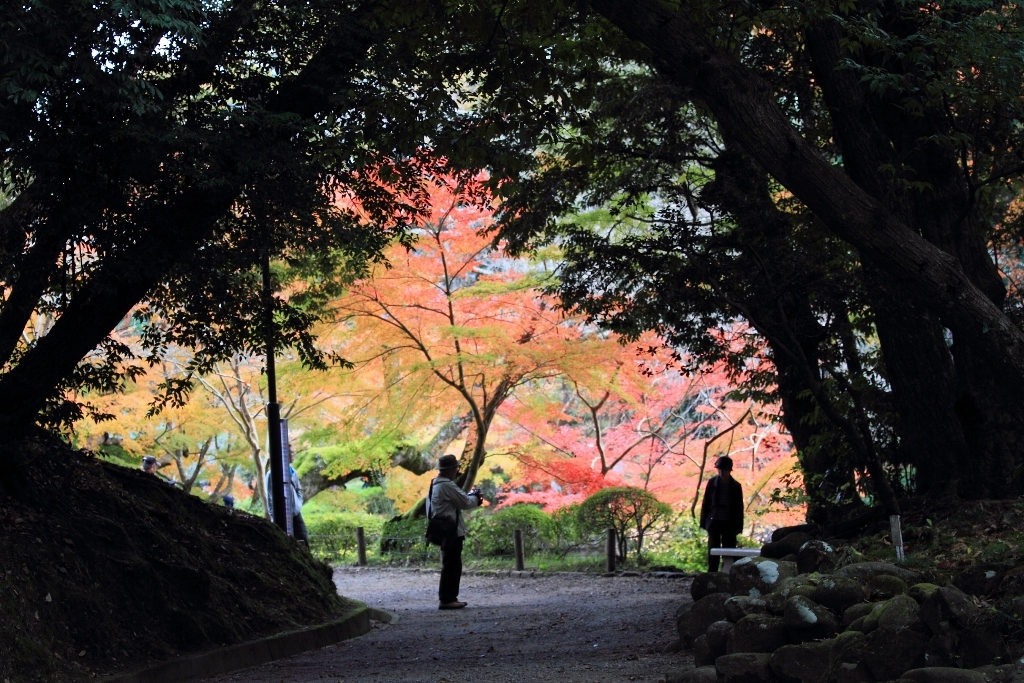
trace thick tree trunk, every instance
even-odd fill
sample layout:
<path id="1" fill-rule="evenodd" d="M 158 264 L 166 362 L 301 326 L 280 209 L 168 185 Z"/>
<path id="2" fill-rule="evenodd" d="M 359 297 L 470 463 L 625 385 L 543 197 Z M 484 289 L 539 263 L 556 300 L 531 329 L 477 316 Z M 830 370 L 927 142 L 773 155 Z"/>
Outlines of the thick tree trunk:
<path id="1" fill-rule="evenodd" d="M 1024 390 L 1024 334 L 974 282 L 957 258 L 924 239 L 828 161 L 801 136 L 776 103 L 771 87 L 759 76 L 710 44 L 701 28 L 659 0 L 593 0 L 592 5 L 630 37 L 648 46 L 659 69 L 675 82 L 689 89 L 711 110 L 725 135 L 739 143 L 758 163 L 805 204 L 839 236 L 859 250 L 863 259 L 877 265 L 923 304 L 940 315 L 957 336 L 978 349 L 988 365 L 1017 391 Z"/>
<path id="2" fill-rule="evenodd" d="M 32 424 L 48 399 L 53 396 L 64 379 L 70 376 L 78 362 L 100 343 L 174 264 L 212 234 L 215 223 L 231 205 L 235 193 L 221 190 L 215 193 L 194 190 L 175 198 L 152 214 L 140 217 L 140 223 L 150 227 L 145 235 L 115 257 L 108 257 L 100 268 L 79 291 L 52 328 L 0 381 L 0 438 L 9 439 L 23 435 Z"/>
<path id="3" fill-rule="evenodd" d="M 965 436 L 955 410 L 956 375 L 941 325 L 932 313 L 904 295 L 901 288 L 879 272 L 867 267 L 864 274 L 891 392 L 900 421 L 898 427 L 902 448 L 916 468 L 918 491 L 934 496 L 955 494 L 960 481 L 969 482 L 973 476 L 971 468 L 963 468 L 970 458 Z"/>
<path id="4" fill-rule="evenodd" d="M 835 433 L 817 418 L 812 386 L 807 380 L 808 373 L 820 384 L 820 346 L 825 339 L 825 331 L 810 304 L 808 268 L 789 240 L 792 232 L 791 217 L 780 211 L 771 199 L 766 174 L 746 155 L 727 143 L 727 149 L 714 161 L 715 180 L 702 192 L 701 199 L 732 215 L 739 228 L 736 235 L 744 251 L 739 269 L 749 280 L 736 296 L 742 300 L 740 311 L 768 342 L 777 372 L 777 388 L 782 404 L 782 419 L 794 442 L 804 479 L 809 521 L 828 523 L 856 513 L 864 506 L 856 490 L 855 472 L 851 462 L 836 458 L 836 448 L 822 446 Z"/>
<path id="5" fill-rule="evenodd" d="M 872 304 L 893 392 L 904 423 L 905 435 L 923 486 L 933 493 L 960 493 L 969 497 L 1008 493 L 1006 472 L 1012 465 L 1024 423 L 1014 398 L 1018 384 L 990 364 L 977 361 L 985 356 L 976 335 L 956 333 L 955 370 L 938 320 L 912 301 L 904 287 L 868 263 L 868 280 L 874 282 Z M 835 125 L 846 169 L 856 183 L 931 242 L 957 258 L 968 277 L 996 305 L 1001 307 L 1006 291 L 986 247 L 983 221 L 972 203 L 964 174 L 952 149 L 939 141 L 950 135 L 947 121 L 939 113 L 926 111 L 922 116 L 907 116 L 898 103 L 870 96 L 854 72 L 842 66 L 841 28 L 836 21 L 822 21 L 808 35 L 809 51 Z M 914 190 L 906 190 L 880 172 L 883 163 L 890 168 L 913 168 Z"/>

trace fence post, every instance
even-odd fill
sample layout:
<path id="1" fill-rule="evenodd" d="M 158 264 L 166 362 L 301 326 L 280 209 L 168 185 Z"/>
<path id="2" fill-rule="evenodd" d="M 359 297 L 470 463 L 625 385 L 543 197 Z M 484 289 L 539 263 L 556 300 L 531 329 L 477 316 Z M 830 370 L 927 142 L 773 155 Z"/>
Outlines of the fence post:
<path id="1" fill-rule="evenodd" d="M 616 533 L 614 528 L 607 528 L 606 555 L 606 570 L 609 572 L 614 572 L 616 567 Z"/>
<path id="2" fill-rule="evenodd" d="M 356 528 L 357 552 L 357 558 L 358 566 L 367 566 L 365 533 L 364 528 L 360 526 Z"/>
<path id="3" fill-rule="evenodd" d="M 901 527 L 901 520 L 899 515 L 891 515 L 889 518 L 893 546 L 896 552 L 896 560 L 897 564 L 903 564 L 905 560 L 904 548 Z"/>
<path id="4" fill-rule="evenodd" d="M 515 529 L 514 534 L 515 569 L 518 571 L 524 571 L 524 566 L 523 534 L 521 529 Z"/>

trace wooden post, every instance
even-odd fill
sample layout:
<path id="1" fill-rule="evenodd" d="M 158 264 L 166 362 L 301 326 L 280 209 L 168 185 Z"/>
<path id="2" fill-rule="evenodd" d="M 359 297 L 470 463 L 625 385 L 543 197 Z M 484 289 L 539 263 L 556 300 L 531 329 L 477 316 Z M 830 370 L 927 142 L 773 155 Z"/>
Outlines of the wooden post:
<path id="1" fill-rule="evenodd" d="M 607 528 L 606 553 L 606 570 L 609 572 L 614 572 L 616 567 L 616 555 L 617 551 L 616 544 L 616 533 L 614 528 Z"/>
<path id="2" fill-rule="evenodd" d="M 524 571 L 524 560 L 523 537 L 521 529 L 515 529 L 514 534 L 515 569 L 518 571 Z"/>
<path id="3" fill-rule="evenodd" d="M 367 566 L 366 549 L 365 532 L 363 527 L 356 527 L 357 551 L 357 558 L 358 566 Z"/>
<path id="4" fill-rule="evenodd" d="M 901 521 L 899 515 L 891 515 L 889 519 L 893 546 L 896 552 L 896 562 L 901 565 L 905 560 L 905 556 L 901 528 Z"/>

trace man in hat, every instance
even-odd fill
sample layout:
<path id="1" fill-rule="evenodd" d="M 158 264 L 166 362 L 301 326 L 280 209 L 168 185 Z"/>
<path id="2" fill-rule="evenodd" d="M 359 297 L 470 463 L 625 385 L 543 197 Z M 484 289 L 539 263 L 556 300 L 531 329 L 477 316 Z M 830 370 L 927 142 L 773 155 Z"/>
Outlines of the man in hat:
<path id="1" fill-rule="evenodd" d="M 739 482 L 732 478 L 733 460 L 727 456 L 722 456 L 715 463 L 719 474 L 710 479 L 706 487 L 701 511 L 700 526 L 708 531 L 708 572 L 719 571 L 720 556 L 709 554 L 713 548 L 736 548 L 736 537 L 743 531 L 743 513 L 744 509 L 742 488 Z"/>
<path id="2" fill-rule="evenodd" d="M 456 522 L 456 535 L 446 538 L 441 547 L 442 566 L 439 589 L 439 609 L 463 609 L 468 604 L 458 600 L 462 569 L 462 552 L 466 531 L 461 511 L 480 506 L 482 502 L 481 494 L 475 488 L 466 494 L 455 482 L 459 467 L 458 460 L 454 455 L 446 454 L 440 458 L 438 464 L 439 476 L 432 481 L 426 508 L 428 519 L 436 516 L 452 519 Z"/>

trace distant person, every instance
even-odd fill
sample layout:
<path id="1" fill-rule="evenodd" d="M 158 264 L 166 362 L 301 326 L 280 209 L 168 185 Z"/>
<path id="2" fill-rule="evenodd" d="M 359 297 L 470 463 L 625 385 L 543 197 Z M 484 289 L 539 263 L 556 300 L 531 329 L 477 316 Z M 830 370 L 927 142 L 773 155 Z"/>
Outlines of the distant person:
<path id="1" fill-rule="evenodd" d="M 455 521 L 454 533 L 446 537 L 441 545 L 441 556 L 442 564 L 439 587 L 439 609 L 445 610 L 465 608 L 468 603 L 458 600 L 462 570 L 462 553 L 466 532 L 466 528 L 461 511 L 480 506 L 483 500 L 480 492 L 474 489 L 467 494 L 455 482 L 459 467 L 457 458 L 453 455 L 442 455 L 438 462 L 439 476 L 432 481 L 427 500 L 426 510 L 428 519 L 435 516 Z"/>
<path id="2" fill-rule="evenodd" d="M 234 511 L 234 505 L 235 501 L 232 495 L 229 494 L 224 496 L 222 500 L 224 507 L 230 511 Z"/>
<path id="3" fill-rule="evenodd" d="M 303 505 L 303 492 L 300 480 L 295 469 L 291 464 L 293 460 L 293 450 L 289 448 L 288 455 L 289 467 L 284 483 L 285 497 L 291 501 L 293 534 L 296 539 L 305 543 L 308 548 L 309 542 L 308 533 L 301 514 L 301 509 Z M 266 489 L 271 520 L 274 514 L 272 488 L 271 484 L 272 478 L 269 466 L 266 476 Z"/>
<path id="4" fill-rule="evenodd" d="M 157 474 L 157 467 L 158 463 L 156 458 L 150 454 L 142 457 L 141 470 L 145 473 L 155 475 Z"/>
<path id="5" fill-rule="evenodd" d="M 744 509 L 742 488 L 739 482 L 732 478 L 733 460 L 727 456 L 722 456 L 716 462 L 717 476 L 712 477 L 708 482 L 705 491 L 701 511 L 700 526 L 708 532 L 708 572 L 715 572 L 719 570 L 720 556 L 710 554 L 713 548 L 735 548 L 737 536 L 743 531 L 743 513 Z"/>

